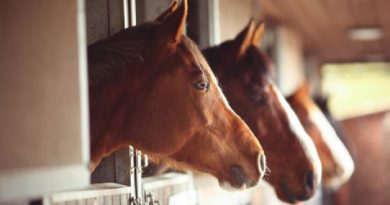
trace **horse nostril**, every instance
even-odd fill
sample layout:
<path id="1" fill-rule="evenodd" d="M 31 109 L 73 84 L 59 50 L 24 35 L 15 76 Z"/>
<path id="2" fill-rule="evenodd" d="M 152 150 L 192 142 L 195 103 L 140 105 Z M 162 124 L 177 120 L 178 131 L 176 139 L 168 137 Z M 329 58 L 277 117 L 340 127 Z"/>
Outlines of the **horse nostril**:
<path id="1" fill-rule="evenodd" d="M 262 152 L 259 156 L 259 162 L 260 170 L 262 173 L 263 174 L 265 173 L 266 169 L 266 159 L 264 154 Z"/>
<path id="2" fill-rule="evenodd" d="M 235 182 L 234 185 L 237 185 L 235 186 L 240 187 L 246 183 L 247 179 L 247 178 L 243 171 L 241 167 L 235 165 L 230 168 L 230 172 L 233 177 Z"/>
<path id="3" fill-rule="evenodd" d="M 314 182 L 314 176 L 313 171 L 309 170 L 305 172 L 304 177 L 304 183 L 307 190 L 307 192 L 311 193 L 313 192 L 315 187 Z"/>

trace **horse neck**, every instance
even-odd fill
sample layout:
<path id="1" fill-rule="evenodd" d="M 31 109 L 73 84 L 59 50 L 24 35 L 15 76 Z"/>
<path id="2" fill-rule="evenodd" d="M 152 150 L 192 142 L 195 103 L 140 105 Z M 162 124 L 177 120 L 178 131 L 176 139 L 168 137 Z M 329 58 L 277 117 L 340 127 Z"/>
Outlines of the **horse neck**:
<path id="1" fill-rule="evenodd" d="M 91 145 L 100 141 L 104 142 L 105 138 L 112 136 L 118 137 L 119 133 L 116 131 L 120 130 L 120 126 L 126 115 L 124 114 L 131 113 L 132 108 L 138 92 L 140 88 L 147 80 L 146 74 L 126 73 L 123 77 L 118 79 L 115 83 L 106 84 L 105 86 L 90 89 L 90 101 Z M 108 146 L 117 146 L 113 144 Z"/>
<path id="2" fill-rule="evenodd" d="M 144 56 L 143 59 L 137 59 L 133 62 L 123 62 L 125 56 L 119 56 L 119 63 L 118 61 L 118 56 L 107 56 L 106 51 L 102 48 L 103 55 L 99 53 L 99 48 L 97 48 L 93 56 L 89 58 L 90 79 L 95 81 L 91 82 L 89 91 L 90 101 L 91 144 L 94 148 L 97 143 L 106 143 L 108 147 L 117 146 L 118 141 L 114 141 L 106 142 L 106 138 L 110 138 L 111 135 L 116 137 L 121 133 L 116 133 L 117 130 L 120 130 L 119 126 L 127 113 L 131 113 L 132 106 L 140 89 L 148 80 L 153 71 L 152 66 L 143 62 L 144 59 L 146 61 L 150 57 L 141 53 L 137 57 L 132 56 L 129 58 L 139 58 L 139 56 Z M 96 72 L 94 77 L 90 72 Z M 135 51 L 130 47 L 129 51 Z M 112 62 L 106 60 L 111 58 Z M 103 60 L 98 58 L 102 56 Z M 113 55 L 110 52 L 108 55 Z"/>

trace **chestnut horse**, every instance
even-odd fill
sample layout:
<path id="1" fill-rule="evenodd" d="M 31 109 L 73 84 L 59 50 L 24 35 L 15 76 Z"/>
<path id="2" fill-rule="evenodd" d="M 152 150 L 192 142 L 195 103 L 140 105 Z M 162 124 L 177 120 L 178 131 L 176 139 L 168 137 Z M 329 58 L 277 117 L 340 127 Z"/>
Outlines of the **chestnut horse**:
<path id="1" fill-rule="evenodd" d="M 281 93 L 272 80 L 274 71 L 272 63 L 262 51 L 256 46 L 259 42 L 264 32 L 264 26 L 262 23 L 256 24 L 252 19 L 247 27 L 234 39 L 224 42 L 218 46 L 205 49 L 203 53 L 220 82 L 224 93 L 231 104 L 232 108 L 240 115 L 253 131 L 258 139 L 262 144 L 267 156 L 267 163 L 271 171 L 268 180 L 274 187 L 279 198 L 284 201 L 292 203 L 307 199 L 312 196 L 320 182 L 321 176 L 321 166 L 317 152 L 312 141 L 304 130 L 297 117 Z"/>
<path id="2" fill-rule="evenodd" d="M 323 175 L 322 173 L 324 188 L 336 189 L 349 180 L 354 170 L 354 163 L 350 154 L 336 133 L 334 129 L 323 113 L 311 98 L 310 99 L 308 84 L 304 84 L 293 94 L 287 98 L 289 103 L 297 114 L 306 131 L 313 140 L 318 150 L 323 169 Z"/>
<path id="3" fill-rule="evenodd" d="M 209 66 L 196 46 L 190 39 L 183 35 L 187 13 L 187 0 L 183 0 L 179 7 L 176 2 L 155 21 L 133 27 L 92 45 L 88 48 L 91 139 L 91 149 L 92 167 L 96 166 L 106 156 L 124 146 L 132 145 L 150 155 L 152 159 L 158 160 L 162 159 L 177 168 L 197 170 L 211 174 L 218 178 L 221 184 L 227 184 L 235 188 L 251 187 L 257 184 L 265 172 L 265 158 L 260 144 L 244 121 L 231 109 L 219 87 L 216 79 Z"/>

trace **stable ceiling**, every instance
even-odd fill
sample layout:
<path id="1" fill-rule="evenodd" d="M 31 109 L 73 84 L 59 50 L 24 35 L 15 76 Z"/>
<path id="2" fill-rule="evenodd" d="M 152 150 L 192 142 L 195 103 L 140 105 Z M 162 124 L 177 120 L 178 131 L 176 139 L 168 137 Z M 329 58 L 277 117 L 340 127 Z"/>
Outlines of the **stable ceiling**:
<path id="1" fill-rule="evenodd" d="M 308 52 L 312 52 L 319 57 L 322 62 L 342 62 L 365 61 L 379 61 L 390 60 L 390 0 L 260 0 L 261 4 L 262 12 L 266 19 L 272 20 L 287 26 L 296 31 L 301 37 Z M 371 27 L 378 26 L 383 29 L 384 35 L 380 40 L 364 41 L 355 41 L 348 38 L 348 29 L 355 27 Z"/>

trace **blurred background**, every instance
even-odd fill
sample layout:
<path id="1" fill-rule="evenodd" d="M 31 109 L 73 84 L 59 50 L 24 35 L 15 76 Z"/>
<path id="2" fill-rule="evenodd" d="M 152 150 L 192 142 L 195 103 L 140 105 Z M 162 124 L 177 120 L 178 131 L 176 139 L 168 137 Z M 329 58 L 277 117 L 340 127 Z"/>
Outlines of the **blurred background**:
<path id="1" fill-rule="evenodd" d="M 312 98 L 326 99 L 326 105 L 342 135 L 342 139 L 353 156 L 356 168 L 351 180 L 336 192 L 307 204 L 380 205 L 390 204 L 390 14 L 390 1 L 385 0 L 201 0 L 189 0 L 189 11 L 187 33 L 202 49 L 235 37 L 247 24 L 251 17 L 264 20 L 267 27 L 265 39 L 259 45 L 275 62 L 277 70 L 277 84 L 285 95 L 289 95 L 305 82 L 309 84 Z M 45 203 L 40 198 L 66 190 L 89 186 L 90 178 L 88 169 L 89 149 L 86 64 L 86 46 L 116 33 L 126 27 L 154 19 L 169 6 L 171 0 L 61 0 L 57 1 L 43 0 L 26 1 L 1 0 L 0 6 L 0 204 L 22 204 Z M 207 176 L 196 176 L 194 181 L 191 173 L 190 178 L 181 178 L 174 183 L 184 183 L 191 187 L 191 204 L 249 204 L 247 195 L 220 191 Z M 172 188 L 164 188 L 165 199 L 179 192 Z M 152 181 L 165 179 L 147 179 L 145 187 L 161 187 Z M 61 194 L 52 196 L 51 201 L 63 199 Z M 276 204 L 280 202 L 266 202 L 265 192 L 262 204 Z M 175 204 L 174 199 L 168 204 Z M 110 203 L 115 204 L 115 198 Z"/>

